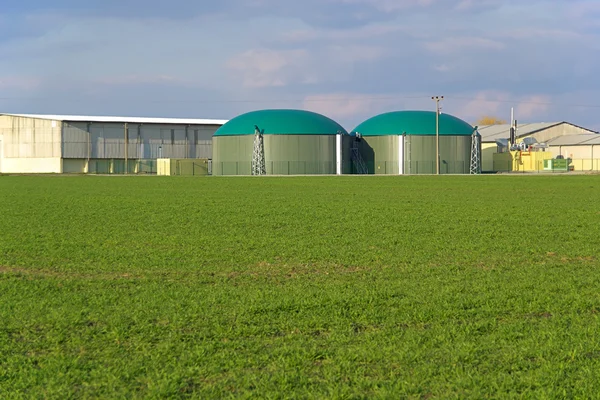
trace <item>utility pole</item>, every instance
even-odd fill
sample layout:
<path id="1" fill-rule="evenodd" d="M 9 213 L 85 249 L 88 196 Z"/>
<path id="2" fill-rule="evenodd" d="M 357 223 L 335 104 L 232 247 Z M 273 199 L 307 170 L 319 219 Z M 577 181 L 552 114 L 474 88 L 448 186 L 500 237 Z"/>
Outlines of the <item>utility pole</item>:
<path id="1" fill-rule="evenodd" d="M 444 96 L 433 96 L 432 98 L 436 103 L 436 174 L 439 175 L 440 173 L 439 147 L 439 118 L 440 110 L 439 103 L 442 99 L 443 101 Z"/>

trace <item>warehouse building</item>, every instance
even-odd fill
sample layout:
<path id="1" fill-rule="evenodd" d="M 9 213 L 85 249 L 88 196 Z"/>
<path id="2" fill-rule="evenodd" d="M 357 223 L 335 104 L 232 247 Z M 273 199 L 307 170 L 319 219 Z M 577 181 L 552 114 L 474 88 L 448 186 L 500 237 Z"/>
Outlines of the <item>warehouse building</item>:
<path id="1" fill-rule="evenodd" d="M 0 172 L 5 173 L 151 173 L 156 172 L 156 158 L 212 158 L 212 134 L 227 121 L 223 120 L 200 119 L 143 118 L 16 114 L 0 114 Z"/>
<path id="2" fill-rule="evenodd" d="M 369 174 L 433 174 L 437 173 L 436 150 L 436 112 L 424 111 L 398 111 L 381 114 L 369 119 L 356 127 L 351 133 L 361 140 L 358 147 Z M 439 146 L 439 164 L 440 174 L 470 174 L 470 167 L 472 144 L 472 140 L 475 128 L 463 120 L 448 114 L 439 114 L 438 122 Z"/>
<path id="3" fill-rule="evenodd" d="M 526 138 L 531 138 L 540 143 L 549 143 L 554 139 L 565 136 L 584 135 L 595 134 L 596 132 L 567 122 L 536 123 L 518 124 L 515 136 L 517 142 L 521 142 Z M 510 138 L 511 124 L 500 124 L 496 125 L 489 125 L 477 127 L 482 139 L 482 169 L 485 173 L 494 171 L 494 154 L 499 153 L 498 144 L 504 141 L 505 144 Z"/>
<path id="4" fill-rule="evenodd" d="M 256 174 L 253 168 L 253 156 L 260 158 L 264 167 L 263 173 L 267 175 L 299 175 L 348 173 L 350 168 L 349 155 L 350 137 L 345 129 L 336 122 L 327 117 L 317 113 L 301 110 L 274 109 L 255 111 L 240 115 L 232 119 L 216 131 L 213 138 L 213 154 L 212 169 L 213 175 L 251 175 Z"/>
<path id="5" fill-rule="evenodd" d="M 595 133 L 587 134 L 560 136 L 550 140 L 547 143 L 549 150 L 553 157 L 557 158 L 570 159 L 570 164 L 574 171 L 600 171 L 600 134 Z"/>

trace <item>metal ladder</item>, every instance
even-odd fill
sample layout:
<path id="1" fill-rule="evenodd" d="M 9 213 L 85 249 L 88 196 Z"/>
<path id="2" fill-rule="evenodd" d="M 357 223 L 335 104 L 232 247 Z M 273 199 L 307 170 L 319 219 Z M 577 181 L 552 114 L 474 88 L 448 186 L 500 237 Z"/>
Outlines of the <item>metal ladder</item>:
<path id="1" fill-rule="evenodd" d="M 351 150 L 351 158 L 355 169 L 358 175 L 359 174 L 368 174 L 368 169 L 366 166 L 357 146 L 357 141 L 354 141 Z"/>

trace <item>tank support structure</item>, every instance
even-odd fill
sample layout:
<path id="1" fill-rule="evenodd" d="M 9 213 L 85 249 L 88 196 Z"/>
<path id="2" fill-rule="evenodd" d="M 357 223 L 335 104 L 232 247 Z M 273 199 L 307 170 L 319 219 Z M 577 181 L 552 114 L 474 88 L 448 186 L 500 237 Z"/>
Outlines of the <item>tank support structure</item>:
<path id="1" fill-rule="evenodd" d="M 470 174 L 481 174 L 481 137 L 475 128 L 472 135 L 471 153 L 470 166 Z"/>
<path id="2" fill-rule="evenodd" d="M 254 144 L 253 148 L 252 165 L 252 175 L 266 175 L 266 167 L 264 147 L 264 142 L 263 135 L 260 129 L 256 125 L 255 127 Z"/>

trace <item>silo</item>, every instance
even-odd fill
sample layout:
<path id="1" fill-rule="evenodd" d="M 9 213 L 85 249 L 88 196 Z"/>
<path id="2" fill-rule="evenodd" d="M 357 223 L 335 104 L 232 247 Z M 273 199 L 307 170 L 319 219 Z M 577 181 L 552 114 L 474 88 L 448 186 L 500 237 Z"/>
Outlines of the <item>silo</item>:
<path id="1" fill-rule="evenodd" d="M 436 174 L 436 113 L 428 111 L 396 111 L 381 114 L 367 120 L 359 125 L 352 131 L 352 135 L 356 135 L 360 154 L 366 165 L 369 173 L 373 174 Z M 439 166 L 441 174 L 468 174 L 470 169 L 471 146 L 472 136 L 475 128 L 463 120 L 448 114 L 440 114 L 438 120 L 439 156 Z"/>
<path id="2" fill-rule="evenodd" d="M 350 136 L 341 125 L 327 117 L 317 113 L 301 110 L 279 109 L 252 111 L 233 118 L 216 131 L 213 137 L 213 156 L 212 167 L 213 175 L 252 175 L 252 160 L 257 130 L 262 134 L 266 175 L 297 175 L 350 173 Z"/>

